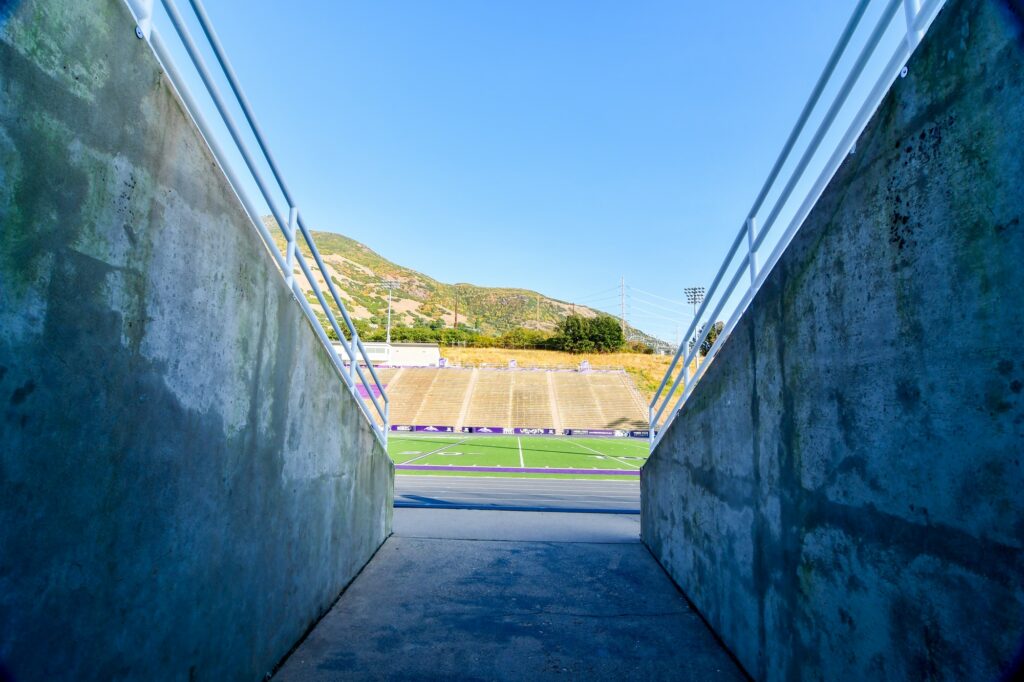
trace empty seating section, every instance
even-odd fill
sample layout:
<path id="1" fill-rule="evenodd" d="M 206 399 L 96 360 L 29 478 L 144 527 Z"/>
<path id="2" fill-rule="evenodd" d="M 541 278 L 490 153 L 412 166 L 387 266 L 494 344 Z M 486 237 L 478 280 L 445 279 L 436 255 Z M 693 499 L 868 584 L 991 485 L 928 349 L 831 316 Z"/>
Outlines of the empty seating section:
<path id="1" fill-rule="evenodd" d="M 592 372 L 445 368 L 425 368 L 385 369 L 377 369 L 378 375 L 387 388 L 391 403 L 391 423 L 398 425 L 475 426 L 541 428 L 616 429 L 646 429 L 647 425 L 645 410 L 625 372 Z M 459 421 L 468 391 L 471 391 L 466 417 Z M 556 404 L 552 406 L 549 376 Z"/>
<path id="2" fill-rule="evenodd" d="M 405 368 L 401 375 L 394 383 L 394 388 L 388 392 L 390 403 L 390 420 L 392 424 L 415 424 L 414 420 L 422 405 L 433 382 L 438 376 L 439 370 L 431 368 Z"/>
<path id="3" fill-rule="evenodd" d="M 555 426 L 548 386 L 548 372 L 540 371 L 520 371 L 514 373 L 514 381 L 512 395 L 512 417 L 511 426 L 527 428 L 551 428 Z"/>
<path id="4" fill-rule="evenodd" d="M 594 428 L 629 429 L 647 429 L 647 420 L 645 409 L 641 405 L 627 375 L 615 373 L 604 373 L 589 375 L 590 385 L 604 418 L 603 426 Z M 570 429 L 573 425 L 566 424 Z"/>
<path id="5" fill-rule="evenodd" d="M 590 382 L 591 374 L 572 372 L 558 372 L 553 376 L 554 388 L 562 425 L 565 428 L 606 428 L 604 424 L 605 420 L 600 407 L 591 388 Z"/>
<path id="6" fill-rule="evenodd" d="M 394 368 L 375 368 L 375 371 L 382 384 L 386 387 L 396 375 L 399 370 Z M 372 383 L 372 379 L 367 372 L 367 377 Z"/>
<path id="7" fill-rule="evenodd" d="M 447 426 L 456 425 L 467 389 L 470 383 L 472 372 L 468 370 L 436 370 L 437 377 L 428 390 L 419 412 L 415 417 L 415 424 L 424 425 L 438 425 Z"/>
<path id="8" fill-rule="evenodd" d="M 513 380 L 521 373 L 516 371 L 477 369 L 478 376 L 464 426 L 489 426 L 506 427 L 510 426 L 510 400 L 512 392 Z"/>
<path id="9" fill-rule="evenodd" d="M 558 372 L 553 374 L 554 384 L 562 427 L 567 428 L 619 429 L 646 428 L 647 423 L 644 411 L 635 396 L 628 377 L 625 373 L 611 372 Z"/>

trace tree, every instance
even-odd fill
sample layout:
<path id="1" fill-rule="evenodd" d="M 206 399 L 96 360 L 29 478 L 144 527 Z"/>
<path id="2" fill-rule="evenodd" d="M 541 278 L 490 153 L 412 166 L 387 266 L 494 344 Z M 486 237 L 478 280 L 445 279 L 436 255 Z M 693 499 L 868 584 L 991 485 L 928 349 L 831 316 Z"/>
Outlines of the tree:
<path id="1" fill-rule="evenodd" d="M 602 315 L 589 320 L 590 332 L 589 336 L 598 352 L 611 352 L 620 350 L 625 343 L 624 337 L 620 323 L 616 318 L 606 315 Z"/>
<path id="2" fill-rule="evenodd" d="M 698 354 L 703 357 L 707 356 L 718 337 L 721 333 L 724 327 L 724 322 L 718 321 L 713 324 L 708 332 L 707 336 L 702 342 L 698 350 Z M 697 334 L 698 338 L 703 338 L 706 326 L 701 326 Z M 690 340 L 688 349 L 692 350 L 695 341 Z"/>
<path id="3" fill-rule="evenodd" d="M 558 333 L 550 341 L 548 345 L 556 349 L 574 353 L 596 352 L 610 352 L 618 350 L 624 345 L 624 338 L 618 321 L 611 316 L 603 315 L 593 318 L 585 318 L 579 315 L 569 315 L 558 324 Z"/>
<path id="4" fill-rule="evenodd" d="M 577 353 L 592 350 L 592 344 L 589 339 L 588 321 L 579 315 L 569 315 L 558 324 L 557 340 L 556 344 L 560 350 Z"/>

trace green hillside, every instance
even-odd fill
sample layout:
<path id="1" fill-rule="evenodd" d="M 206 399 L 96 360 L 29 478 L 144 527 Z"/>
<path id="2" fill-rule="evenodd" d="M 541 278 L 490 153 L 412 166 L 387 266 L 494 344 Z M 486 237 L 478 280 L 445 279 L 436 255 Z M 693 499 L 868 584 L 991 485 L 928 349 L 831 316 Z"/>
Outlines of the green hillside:
<path id="1" fill-rule="evenodd" d="M 498 335 L 519 327 L 550 332 L 554 330 L 558 322 L 574 311 L 586 317 L 598 315 L 597 310 L 548 297 L 529 289 L 484 287 L 464 283 L 454 284 L 443 283 L 421 273 L 393 263 L 361 243 L 338 233 L 313 231 L 313 236 L 333 281 L 345 299 L 345 304 L 353 319 L 366 321 L 371 329 L 386 325 L 388 289 L 381 283 L 388 280 L 395 282 L 392 303 L 392 325 L 440 324 L 446 327 L 454 326 L 457 305 L 459 323 L 489 335 Z M 285 242 L 272 217 L 263 219 L 283 251 Z M 649 342 L 656 341 L 639 330 L 630 329 L 627 337 Z M 308 263 L 323 284 L 322 275 L 310 257 Z M 303 277 L 299 279 L 307 291 L 312 291 Z M 302 251 L 308 256 L 308 248 Z"/>

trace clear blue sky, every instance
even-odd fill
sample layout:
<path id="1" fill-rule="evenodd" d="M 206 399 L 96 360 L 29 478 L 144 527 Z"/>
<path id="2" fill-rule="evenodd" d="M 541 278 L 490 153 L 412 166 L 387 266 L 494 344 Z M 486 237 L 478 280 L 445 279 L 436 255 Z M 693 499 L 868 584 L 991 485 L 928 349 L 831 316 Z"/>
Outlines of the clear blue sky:
<path id="1" fill-rule="evenodd" d="M 675 317 L 641 290 L 682 300 L 682 286 L 709 283 L 852 10 L 853 0 L 753 2 L 453 1 L 332 1 L 206 0 L 206 5 L 310 225 L 349 235 L 394 261 L 444 281 L 522 287 L 618 312 L 617 284 L 622 276 L 630 288 L 630 322 L 670 340 L 676 323 L 655 316 Z"/>

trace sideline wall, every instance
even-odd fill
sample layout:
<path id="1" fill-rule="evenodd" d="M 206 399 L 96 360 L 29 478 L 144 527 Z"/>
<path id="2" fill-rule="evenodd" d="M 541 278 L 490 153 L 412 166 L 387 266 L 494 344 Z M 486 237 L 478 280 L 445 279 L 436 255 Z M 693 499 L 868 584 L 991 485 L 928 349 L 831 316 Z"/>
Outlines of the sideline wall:
<path id="1" fill-rule="evenodd" d="M 1024 627 L 1024 172 L 1024 8 L 1008 0 L 950 1 L 909 64 L 909 76 L 898 79 L 849 157 L 642 471 L 642 535 L 645 542 L 750 673 L 757 679 L 996 679 L 1019 648 Z"/>
<path id="2" fill-rule="evenodd" d="M 366 562 L 390 531 L 393 467 L 292 296 L 145 42 L 135 38 L 133 20 L 121 0 L 0 0 L 0 663 L 17 679 L 258 679 L 271 669 Z"/>

